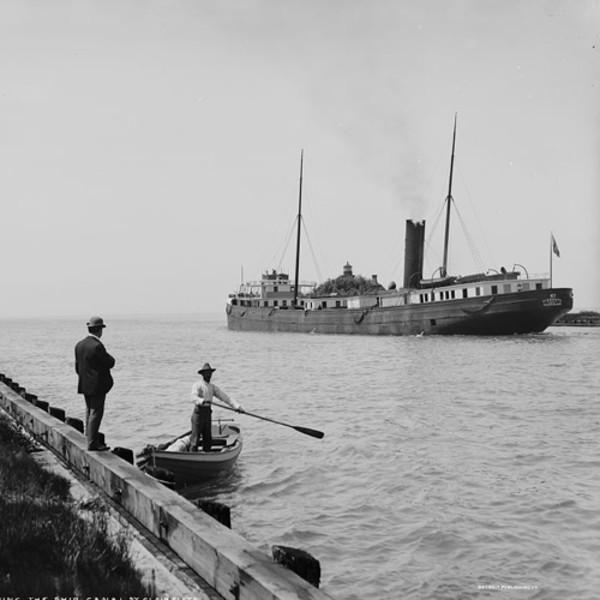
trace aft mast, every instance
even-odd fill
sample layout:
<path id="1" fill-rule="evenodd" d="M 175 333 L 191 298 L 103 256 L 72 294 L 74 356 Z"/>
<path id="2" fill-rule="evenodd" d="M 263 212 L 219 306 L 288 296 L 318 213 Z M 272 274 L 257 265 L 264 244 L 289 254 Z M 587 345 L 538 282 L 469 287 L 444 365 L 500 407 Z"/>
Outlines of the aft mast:
<path id="1" fill-rule="evenodd" d="M 297 222 L 296 258 L 295 265 L 295 279 L 294 286 L 293 307 L 297 307 L 299 280 L 299 271 L 300 249 L 301 222 L 302 216 L 301 217 L 302 208 L 302 194 L 303 172 L 303 150 L 302 148 L 301 153 L 300 175 L 299 182 L 299 198 Z"/>
<path id="2" fill-rule="evenodd" d="M 452 185 L 455 150 L 456 129 L 457 115 L 455 114 L 451 159 L 449 179 L 448 194 L 446 198 L 446 218 L 445 231 L 444 244 L 443 263 L 440 272 L 441 277 L 447 277 L 448 255 L 449 235 L 451 204 L 453 202 L 452 193 Z"/>

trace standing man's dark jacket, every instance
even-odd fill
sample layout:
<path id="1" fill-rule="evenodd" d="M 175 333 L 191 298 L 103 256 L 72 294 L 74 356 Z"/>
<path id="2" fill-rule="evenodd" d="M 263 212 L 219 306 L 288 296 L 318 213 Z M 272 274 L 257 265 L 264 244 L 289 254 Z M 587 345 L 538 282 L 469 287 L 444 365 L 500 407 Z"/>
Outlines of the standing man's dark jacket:
<path id="1" fill-rule="evenodd" d="M 113 385 L 113 379 L 109 370 L 115 366 L 115 360 L 106 350 L 100 339 L 91 334 L 76 344 L 75 351 L 75 368 L 78 375 L 78 393 L 90 396 L 108 393 Z"/>

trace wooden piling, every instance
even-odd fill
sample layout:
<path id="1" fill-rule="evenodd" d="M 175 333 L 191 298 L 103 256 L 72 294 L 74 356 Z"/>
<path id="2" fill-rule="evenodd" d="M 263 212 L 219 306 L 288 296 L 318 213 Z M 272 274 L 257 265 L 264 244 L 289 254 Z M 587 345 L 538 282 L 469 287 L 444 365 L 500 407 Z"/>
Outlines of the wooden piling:
<path id="1" fill-rule="evenodd" d="M 58 408 L 59 407 L 50 406 L 48 410 L 49 414 L 50 414 L 56 418 L 64 422 L 66 418 L 66 414 L 64 409 Z"/>
<path id="2" fill-rule="evenodd" d="M 321 571 L 319 561 L 307 552 L 303 550 L 285 546 L 276 545 L 272 547 L 273 559 L 291 570 L 314 586 L 319 588 Z"/>
<path id="3" fill-rule="evenodd" d="M 130 464 L 134 464 L 134 454 L 132 449 L 121 447 L 115 447 L 111 452 L 116 455 L 130 463 Z"/>
<path id="4" fill-rule="evenodd" d="M 77 418 L 67 416 L 65 420 L 66 423 L 79 431 L 79 432 L 84 433 L 84 424 L 82 420 Z"/>
<path id="5" fill-rule="evenodd" d="M 33 402 L 34 405 L 43 410 L 47 412 L 48 412 L 49 406 L 49 402 L 37 399 Z"/>
<path id="6" fill-rule="evenodd" d="M 231 525 L 230 508 L 226 505 L 222 503 L 211 501 L 201 500 L 197 500 L 195 504 L 205 512 L 230 529 L 231 529 Z"/>

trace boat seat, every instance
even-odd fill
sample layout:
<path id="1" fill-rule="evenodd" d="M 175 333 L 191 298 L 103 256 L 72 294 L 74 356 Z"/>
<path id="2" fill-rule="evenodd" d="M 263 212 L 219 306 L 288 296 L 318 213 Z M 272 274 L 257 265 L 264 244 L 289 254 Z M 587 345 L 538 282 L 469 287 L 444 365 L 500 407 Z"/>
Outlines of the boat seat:
<path id="1" fill-rule="evenodd" d="M 213 438 L 211 444 L 212 447 L 218 446 L 219 447 L 227 445 L 227 438 Z M 199 444 L 201 447 L 202 442 L 200 438 L 200 442 Z"/>

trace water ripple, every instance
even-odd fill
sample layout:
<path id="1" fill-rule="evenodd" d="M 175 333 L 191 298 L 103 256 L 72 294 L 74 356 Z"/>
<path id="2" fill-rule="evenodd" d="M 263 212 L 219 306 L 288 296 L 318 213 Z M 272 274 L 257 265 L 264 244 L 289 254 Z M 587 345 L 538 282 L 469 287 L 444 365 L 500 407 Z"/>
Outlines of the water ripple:
<path id="1" fill-rule="evenodd" d="M 325 438 L 319 441 L 287 428 L 236 414 L 244 435 L 244 449 L 235 469 L 228 477 L 187 490 L 186 495 L 226 502 L 232 509 L 233 528 L 265 552 L 276 542 L 306 549 L 321 561 L 323 590 L 344 600 L 428 600 L 477 598 L 592 600 L 600 588 L 600 493 L 598 441 L 600 434 L 600 331 L 560 327 L 538 335 L 485 338 L 377 338 L 228 332 L 220 315 L 214 319 L 157 318 L 111 319 L 105 340 L 116 359 L 115 388 L 109 396 L 103 428 L 111 444 L 139 449 L 149 442 L 165 441 L 190 428 L 189 390 L 199 364 L 207 360 L 218 367 L 214 380 L 252 412 L 325 431 Z M 71 416 L 83 416 L 83 402 L 75 392 L 72 347 L 82 334 L 80 322 L 66 319 L 53 321 L 18 320 L 0 322 L 0 369 L 55 406 L 63 406 Z"/>

